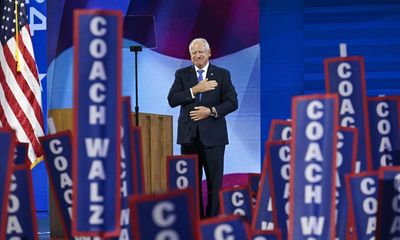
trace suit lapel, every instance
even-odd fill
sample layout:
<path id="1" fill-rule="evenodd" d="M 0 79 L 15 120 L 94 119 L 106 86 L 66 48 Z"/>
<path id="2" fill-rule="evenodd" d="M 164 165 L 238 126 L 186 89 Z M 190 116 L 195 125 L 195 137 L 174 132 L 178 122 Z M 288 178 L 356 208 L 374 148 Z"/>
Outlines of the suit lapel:
<path id="1" fill-rule="evenodd" d="M 208 71 L 207 69 L 207 74 L 206 78 L 211 80 L 215 80 L 214 77 L 215 73 L 215 69 L 213 65 L 209 64 Z"/>
<path id="2" fill-rule="evenodd" d="M 188 70 L 188 75 L 192 86 L 196 85 L 198 81 L 197 78 L 197 77 L 194 66 L 192 65 Z"/>

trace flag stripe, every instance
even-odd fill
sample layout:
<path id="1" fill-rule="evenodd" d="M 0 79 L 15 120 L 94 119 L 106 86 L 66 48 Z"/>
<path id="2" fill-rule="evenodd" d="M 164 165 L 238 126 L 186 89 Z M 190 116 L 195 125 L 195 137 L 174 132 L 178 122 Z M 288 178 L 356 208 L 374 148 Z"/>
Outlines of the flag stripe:
<path id="1" fill-rule="evenodd" d="M 26 116 L 32 116 L 33 113 L 36 117 L 27 118 L 27 119 L 33 127 L 44 125 L 36 120 L 41 118 L 41 106 L 37 102 L 35 95 L 31 90 L 26 81 L 22 76 L 26 74 L 17 73 L 15 68 L 2 66 L 3 68 L 9 70 L 6 74 L 9 78 L 6 78 L 6 82 L 8 86 L 8 89 L 3 86 L 4 92 L 9 96 L 13 95 L 15 102 L 11 104 L 15 112 L 18 113 L 15 108 L 17 103 L 19 105 L 20 109 L 24 112 Z M 5 60 L 8 64 L 8 66 L 16 66 L 16 62 L 15 62 L 11 53 L 8 47 L 4 47 L 3 50 L 4 56 L 0 56 L 2 61 L 5 56 Z M 40 128 L 36 128 L 35 134 L 38 135 L 40 134 L 43 135 L 43 130 Z M 24 66 L 24 62 L 20 56 L 20 63 L 22 68 Z"/>
<path id="2" fill-rule="evenodd" d="M 21 30 L 20 38 L 19 42 L 22 43 L 23 49 L 21 50 L 24 54 L 23 55 L 26 62 L 36 81 L 33 83 L 37 83 L 38 88 L 40 91 L 40 85 L 37 68 L 36 67 L 35 59 L 33 57 L 34 55 L 32 43 L 30 40 L 29 26 L 25 25 Z"/>
<path id="3" fill-rule="evenodd" d="M 22 113 L 24 113 L 17 101 L 15 97 L 12 93 L 11 90 L 7 84 L 3 81 L 1 81 L 1 87 L 5 95 L 8 96 L 7 101 L 14 114 L 12 115 L 16 116 L 18 122 L 22 129 L 21 130 L 26 133 L 27 138 L 31 143 L 37 153 L 36 149 L 40 149 L 40 146 L 35 134 L 34 135 L 34 130 L 32 126 L 29 121 L 30 118 L 26 117 L 28 116 Z M 5 78 L 3 71 L 1 71 L 0 74 L 0 78 Z M 17 139 L 22 142 L 24 140 Z M 37 152 L 40 153 L 40 151 Z M 9 115 L 8 113 L 7 116 Z"/>
<path id="4" fill-rule="evenodd" d="M 33 92 L 40 97 L 41 92 L 40 89 L 40 85 L 38 81 L 37 80 L 38 76 L 37 73 L 36 66 L 31 58 L 27 49 L 25 45 L 20 43 L 19 46 L 19 59 L 21 67 L 24 71 L 20 71 L 24 76 L 26 82 L 30 87 Z M 16 48 L 15 41 L 14 39 L 10 39 L 7 44 L 9 48 L 10 49 L 14 49 Z M 40 98 L 35 100 L 39 103 L 42 103 Z M 15 62 L 15 58 L 13 54 L 11 54 L 13 58 Z M 33 80 L 35 81 L 26 81 L 26 79 Z M 23 47 L 23 50 L 21 51 L 20 47 Z M 27 66 L 28 68 L 25 67 Z"/>
<path id="5" fill-rule="evenodd" d="M 4 116 L 2 116 L 2 124 L 6 127 L 11 127 L 10 122 L 14 123 L 12 127 L 16 130 L 16 134 L 17 138 L 20 142 L 29 142 L 29 140 L 23 129 L 11 108 L 8 101 L 4 98 L 0 98 L 1 108 L 2 106 L 2 110 L 4 112 Z M 2 87 L 2 82 L 4 81 L 1 81 L 0 88 L 0 92 L 1 96 L 5 96 L 5 93 Z M 0 68 L 0 79 L 4 79 L 4 75 L 3 68 Z"/>

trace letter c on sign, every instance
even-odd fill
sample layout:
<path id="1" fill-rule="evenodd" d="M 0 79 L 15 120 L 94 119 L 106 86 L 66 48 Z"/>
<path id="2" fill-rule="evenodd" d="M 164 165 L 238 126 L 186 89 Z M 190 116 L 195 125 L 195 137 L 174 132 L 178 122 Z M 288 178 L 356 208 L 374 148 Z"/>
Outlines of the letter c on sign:
<path id="1" fill-rule="evenodd" d="M 215 230 L 214 231 L 214 239 L 223 240 L 233 240 L 235 239 L 233 235 L 232 234 L 233 230 L 232 226 L 231 226 L 227 224 L 222 224 L 218 226 L 217 226 Z"/>
<path id="2" fill-rule="evenodd" d="M 93 35 L 98 37 L 103 36 L 106 34 L 107 30 L 105 27 L 107 23 L 107 22 L 104 17 L 99 16 L 95 16 L 90 22 L 90 31 Z"/>
<path id="3" fill-rule="evenodd" d="M 182 160 L 179 160 L 176 164 L 176 170 L 179 174 L 183 174 L 187 172 L 187 162 Z"/>
<path id="4" fill-rule="evenodd" d="M 237 207 L 238 206 L 242 206 L 244 202 L 243 198 L 243 194 L 240 192 L 234 192 L 231 197 L 232 204 Z"/>
<path id="5" fill-rule="evenodd" d="M 307 117 L 313 120 L 315 120 L 320 119 L 323 115 L 323 111 L 322 111 L 324 107 L 322 103 L 319 101 L 313 100 L 315 101 L 310 102 L 307 106 L 306 113 L 307 111 Z"/>
<path id="6" fill-rule="evenodd" d="M 351 65 L 349 63 L 345 62 L 344 62 L 340 64 L 339 65 L 337 69 L 337 73 L 340 78 L 345 79 L 349 78 L 352 74 L 350 70 L 351 70 Z"/>
<path id="7" fill-rule="evenodd" d="M 389 106 L 387 102 L 381 102 L 377 104 L 376 108 L 376 112 L 378 116 L 383 118 L 384 117 L 388 117 L 389 113 Z"/>
<path id="8" fill-rule="evenodd" d="M 376 191 L 376 187 L 374 187 L 375 185 L 376 184 L 374 179 L 372 178 L 366 178 L 361 181 L 360 185 L 362 193 L 366 194 L 367 195 L 371 195 L 375 193 Z"/>
<path id="9" fill-rule="evenodd" d="M 175 208 L 174 204 L 168 201 L 164 201 L 157 204 L 153 209 L 152 213 L 152 217 L 154 221 L 155 224 L 160 227 L 168 227 L 172 225 L 175 221 L 176 219 L 176 215 L 172 213 L 174 212 Z"/>
<path id="10" fill-rule="evenodd" d="M 51 141 L 50 140 L 49 147 L 50 149 L 53 154 L 60 154 L 63 150 L 63 148 L 59 145 L 61 145 L 61 141 L 59 139 L 55 139 Z"/>

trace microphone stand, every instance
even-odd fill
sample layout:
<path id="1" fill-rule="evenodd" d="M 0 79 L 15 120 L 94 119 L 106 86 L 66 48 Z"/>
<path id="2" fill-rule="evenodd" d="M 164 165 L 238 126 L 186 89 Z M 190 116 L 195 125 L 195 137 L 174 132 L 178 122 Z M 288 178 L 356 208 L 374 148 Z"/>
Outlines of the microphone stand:
<path id="1" fill-rule="evenodd" d="M 138 68 L 137 64 L 138 60 L 137 61 L 138 56 L 138 52 L 141 52 L 142 50 L 142 46 L 130 46 L 130 52 L 134 52 L 135 54 L 135 123 L 137 127 L 139 123 L 139 113 L 138 96 Z"/>

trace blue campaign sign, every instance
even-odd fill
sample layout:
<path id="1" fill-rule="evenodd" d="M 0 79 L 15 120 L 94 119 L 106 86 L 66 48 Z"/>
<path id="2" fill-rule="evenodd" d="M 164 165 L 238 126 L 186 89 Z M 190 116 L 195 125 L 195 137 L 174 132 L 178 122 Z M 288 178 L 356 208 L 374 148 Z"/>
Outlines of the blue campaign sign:
<path id="1" fill-rule="evenodd" d="M 198 239 L 197 220 L 194 209 L 192 189 L 185 189 L 183 190 L 175 190 L 164 194 L 144 195 L 135 195 L 129 198 L 129 202 L 133 227 L 134 237 L 135 240 L 153 239 Z"/>
<path id="2" fill-rule="evenodd" d="M 354 128 L 339 127 L 339 131 L 337 135 L 338 140 L 337 145 L 336 173 L 336 212 L 337 210 L 336 219 L 336 235 L 337 239 L 345 239 L 346 237 L 348 223 L 348 211 L 347 192 L 345 186 L 345 175 L 350 173 L 354 173 L 355 166 L 357 153 L 357 140 L 358 130 Z"/>
<path id="3" fill-rule="evenodd" d="M 233 239 L 248 240 L 250 239 L 248 225 L 246 221 L 241 217 L 237 215 L 230 215 L 226 216 L 221 216 L 207 219 L 200 222 L 200 232 L 202 240 L 217 239 Z"/>
<path id="4" fill-rule="evenodd" d="M 372 170 L 372 165 L 370 147 L 370 142 L 369 123 L 367 102 L 366 93 L 365 72 L 364 61 L 363 57 L 355 56 L 353 57 L 329 58 L 324 60 L 325 84 L 327 93 L 337 93 L 339 97 L 339 125 L 345 127 L 354 127 L 358 128 L 359 132 L 357 163 L 357 172 L 365 170 Z"/>
<path id="5" fill-rule="evenodd" d="M 277 229 L 278 230 L 259 230 L 251 231 L 251 240 L 281 240 L 282 238 L 281 230 Z"/>
<path id="6" fill-rule="evenodd" d="M 273 209 L 275 209 L 274 213 L 277 217 L 276 223 L 277 223 L 276 229 L 280 229 L 282 231 L 282 235 L 283 239 L 287 239 L 289 208 L 290 186 L 289 179 L 290 181 L 290 166 L 291 158 L 290 141 L 273 141 L 267 142 L 266 149 L 266 153 L 270 156 L 267 159 L 267 164 L 269 167 L 269 173 L 271 176 L 270 187 L 273 198 Z"/>
<path id="7" fill-rule="evenodd" d="M 122 15 L 120 11 L 92 10 L 75 10 L 74 15 L 74 101 L 73 176 L 73 220 L 72 229 L 73 235 L 82 236 L 92 236 L 111 237 L 119 235 L 120 229 L 121 193 L 121 181 L 120 177 L 121 167 L 120 159 L 121 145 L 121 77 Z"/>
<path id="8" fill-rule="evenodd" d="M 272 184 L 271 157 L 271 142 L 267 141 L 265 144 L 265 156 L 261 172 L 260 189 L 257 194 L 256 206 L 251 224 L 251 229 L 258 230 L 272 230 L 277 228 L 277 213 L 275 205 L 276 203 L 276 197 L 273 192 L 271 187 L 275 185 Z"/>
<path id="9" fill-rule="evenodd" d="M 235 186 L 233 187 L 225 188 L 219 191 L 220 209 L 221 213 L 227 215 L 234 214 L 239 215 L 245 218 L 250 222 L 252 219 L 252 203 L 249 186 Z"/>
<path id="10" fill-rule="evenodd" d="M 144 194 L 146 191 L 145 187 L 144 170 L 144 161 L 142 143 L 142 137 L 141 128 L 139 127 L 134 126 L 131 128 L 132 146 L 134 157 L 133 156 L 135 168 L 134 166 L 135 172 L 134 174 L 135 180 L 134 179 L 135 185 L 135 189 L 136 187 L 135 193 L 140 194 Z"/>
<path id="11" fill-rule="evenodd" d="M 377 199 L 378 193 L 378 172 L 374 171 L 366 171 L 358 174 L 348 174 L 345 176 L 346 180 L 346 187 L 348 199 L 349 215 L 351 221 L 350 225 L 354 228 L 352 239 L 357 240 L 372 239 L 375 237 L 377 220 L 377 215 L 378 203 Z"/>
<path id="12" fill-rule="evenodd" d="M 396 166 L 400 165 L 400 135 L 399 128 L 400 130 L 399 107 L 399 97 L 390 96 L 384 97 L 368 97 L 368 103 L 371 139 L 372 166 L 373 170 L 378 170 L 382 166 Z"/>
<path id="13" fill-rule="evenodd" d="M 199 208 L 200 204 L 199 199 L 199 191 L 200 191 L 199 187 L 198 164 L 198 160 L 197 155 L 182 155 L 178 156 L 167 156 L 167 165 L 166 169 L 167 173 L 167 190 L 183 189 L 190 188 L 192 189 L 193 197 L 194 201 L 196 202 L 195 207 L 195 212 L 199 214 Z"/>
<path id="14" fill-rule="evenodd" d="M 0 215 L 1 213 L 0 220 L 0 239 L 5 239 L 6 229 L 6 224 L 8 196 L 10 191 L 10 185 L 11 175 L 13 167 L 13 157 L 15 149 L 15 142 L 16 140 L 15 135 L 15 131 L 3 128 L 0 128 L 0 172 Z"/>
<path id="15" fill-rule="evenodd" d="M 64 131 L 55 134 L 43 136 L 39 138 L 41 144 L 44 151 L 44 159 L 49 179 L 49 183 L 50 191 L 53 195 L 57 214 L 61 223 L 64 238 L 71 238 L 71 226 L 72 204 L 72 189 L 73 185 L 72 178 L 72 160 L 71 135 L 70 131 Z"/>
<path id="16" fill-rule="evenodd" d="M 379 171 L 379 182 L 378 209 L 377 228 L 376 239 L 400 239 L 400 167 L 382 167 Z"/>
<path id="17" fill-rule="evenodd" d="M 291 122 L 289 121 L 282 120 L 276 119 L 272 119 L 271 124 L 268 140 L 269 141 L 289 140 L 290 140 L 292 135 Z"/>
<path id="18" fill-rule="evenodd" d="M 292 104 L 292 131 L 290 177 L 290 207 L 288 239 L 333 239 L 335 236 L 335 192 L 336 154 L 338 123 L 338 100 L 336 94 L 327 94 L 325 95 L 311 95 L 294 97 Z"/>
<path id="19" fill-rule="evenodd" d="M 121 215 L 121 219 L 120 221 L 121 229 L 120 233 L 118 237 L 114 237 L 113 239 L 134 239 L 132 231 L 129 206 L 128 197 L 135 193 L 134 185 L 137 184 L 136 179 L 134 175 L 135 169 L 135 164 L 134 159 L 135 155 L 132 151 L 132 143 L 131 128 L 132 124 L 131 105 L 131 101 L 130 97 L 123 97 L 122 104 L 122 114 L 121 149 Z"/>
<path id="20" fill-rule="evenodd" d="M 33 187 L 30 166 L 30 161 L 27 154 L 28 152 L 28 144 L 19 143 L 16 147 L 16 153 L 14 161 L 15 166 L 13 168 L 13 172 L 11 176 L 10 191 L 8 197 L 6 239 L 31 239 L 38 240 L 38 228 L 36 220 L 35 203 L 34 204 Z"/>

